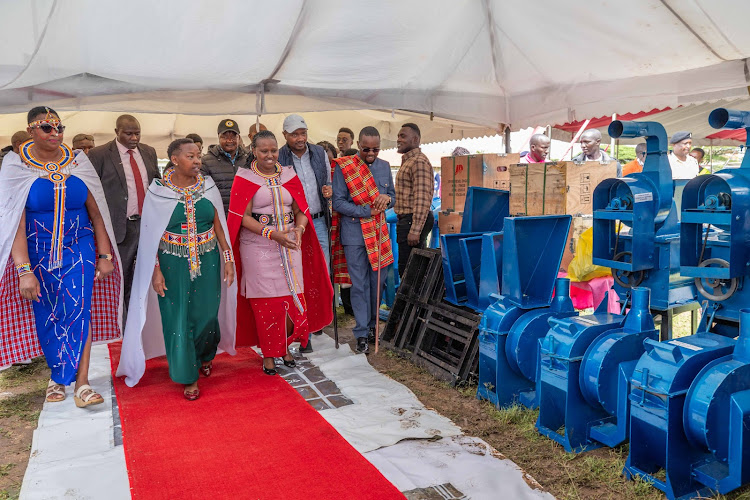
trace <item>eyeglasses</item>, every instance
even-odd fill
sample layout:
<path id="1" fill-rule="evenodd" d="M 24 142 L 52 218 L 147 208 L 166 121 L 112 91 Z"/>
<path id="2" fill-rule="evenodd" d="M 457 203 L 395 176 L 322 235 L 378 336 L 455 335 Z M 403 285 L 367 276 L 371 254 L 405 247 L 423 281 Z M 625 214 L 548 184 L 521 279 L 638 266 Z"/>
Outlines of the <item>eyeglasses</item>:
<path id="1" fill-rule="evenodd" d="M 361 152 L 366 153 L 372 152 L 374 153 L 378 153 L 380 150 L 380 148 L 361 148 Z"/>
<path id="2" fill-rule="evenodd" d="M 646 152 L 637 153 L 641 156 L 646 156 L 647 154 L 647 152 Z"/>
<path id="3" fill-rule="evenodd" d="M 63 133 L 66 127 L 62 125 L 54 126 L 47 124 L 42 124 L 44 125 L 39 125 L 35 127 L 39 129 L 46 134 L 50 134 L 53 130 L 57 132 L 58 133 Z"/>

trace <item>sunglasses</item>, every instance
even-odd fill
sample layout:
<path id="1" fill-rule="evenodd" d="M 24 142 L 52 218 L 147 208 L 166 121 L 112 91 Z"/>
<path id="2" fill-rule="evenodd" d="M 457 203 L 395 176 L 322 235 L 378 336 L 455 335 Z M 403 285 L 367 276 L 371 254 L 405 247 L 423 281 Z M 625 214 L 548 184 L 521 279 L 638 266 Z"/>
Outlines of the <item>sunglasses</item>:
<path id="1" fill-rule="evenodd" d="M 372 152 L 374 153 L 378 153 L 380 150 L 380 148 L 361 148 L 361 152 L 366 153 Z"/>
<path id="2" fill-rule="evenodd" d="M 37 125 L 31 128 L 37 128 L 39 129 L 46 134 L 50 134 L 54 129 L 57 133 L 63 133 L 66 127 L 63 125 L 59 125 L 55 126 L 48 124 L 43 124 L 41 125 Z"/>

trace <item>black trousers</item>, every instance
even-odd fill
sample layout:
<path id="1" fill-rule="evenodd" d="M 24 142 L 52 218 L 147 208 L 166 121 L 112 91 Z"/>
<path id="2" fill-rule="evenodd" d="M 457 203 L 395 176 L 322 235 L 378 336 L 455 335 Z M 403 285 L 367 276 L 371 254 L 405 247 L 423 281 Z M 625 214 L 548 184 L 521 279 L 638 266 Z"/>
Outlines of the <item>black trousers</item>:
<path id="1" fill-rule="evenodd" d="M 126 220 L 126 231 L 125 238 L 117 245 L 120 256 L 123 274 L 124 300 L 124 307 L 127 312 L 134 275 L 135 265 L 138 247 L 140 232 L 140 220 Z"/>
<path id="2" fill-rule="evenodd" d="M 399 277 L 403 276 L 412 248 L 419 248 L 424 249 L 427 237 L 434 225 L 434 217 L 431 211 L 430 211 L 420 234 L 418 245 L 414 247 L 410 246 L 407 240 L 412 224 L 412 214 L 399 215 L 396 228 L 398 251 L 398 267 Z"/>

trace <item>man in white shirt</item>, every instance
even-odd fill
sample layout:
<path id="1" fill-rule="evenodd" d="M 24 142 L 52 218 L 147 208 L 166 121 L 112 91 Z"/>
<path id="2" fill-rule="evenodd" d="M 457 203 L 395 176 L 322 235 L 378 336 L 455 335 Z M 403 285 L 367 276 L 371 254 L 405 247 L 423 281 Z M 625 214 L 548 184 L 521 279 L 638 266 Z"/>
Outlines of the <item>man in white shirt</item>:
<path id="1" fill-rule="evenodd" d="M 699 166 L 697 160 L 693 157 L 689 155 L 692 145 L 691 133 L 686 131 L 675 132 L 670 141 L 673 151 L 668 157 L 669 158 L 673 179 L 691 179 L 698 175 L 699 171 Z"/>

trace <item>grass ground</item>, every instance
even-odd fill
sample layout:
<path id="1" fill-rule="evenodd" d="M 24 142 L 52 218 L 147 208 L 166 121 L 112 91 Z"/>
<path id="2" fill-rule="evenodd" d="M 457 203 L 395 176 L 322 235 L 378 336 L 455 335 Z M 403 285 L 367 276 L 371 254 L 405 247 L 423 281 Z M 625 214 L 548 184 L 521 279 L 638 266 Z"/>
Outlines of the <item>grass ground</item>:
<path id="1" fill-rule="evenodd" d="M 480 437 L 536 479 L 544 489 L 561 499 L 590 500 L 655 500 L 664 498 L 663 494 L 646 482 L 625 480 L 622 471 L 628 452 L 628 444 L 614 449 L 603 448 L 576 455 L 565 452 L 561 446 L 539 434 L 534 427 L 539 412 L 520 406 L 499 410 L 490 404 L 476 399 L 476 386 L 454 388 L 436 379 L 426 371 L 401 358 L 392 352 L 386 350 L 369 357 L 370 363 L 378 370 L 410 388 L 427 408 L 433 408 L 459 425 L 467 435 Z M 674 323 L 675 336 L 690 334 L 690 313 L 677 316 Z M 750 486 L 727 495 L 712 497 L 721 500 L 750 500 Z"/>
<path id="2" fill-rule="evenodd" d="M 28 365 L 14 366 L 0 373 L 0 500 L 17 499 L 19 494 L 30 453 L 33 432 L 36 426 L 44 400 L 44 393 L 49 377 L 49 370 L 44 360 L 40 357 Z"/>

